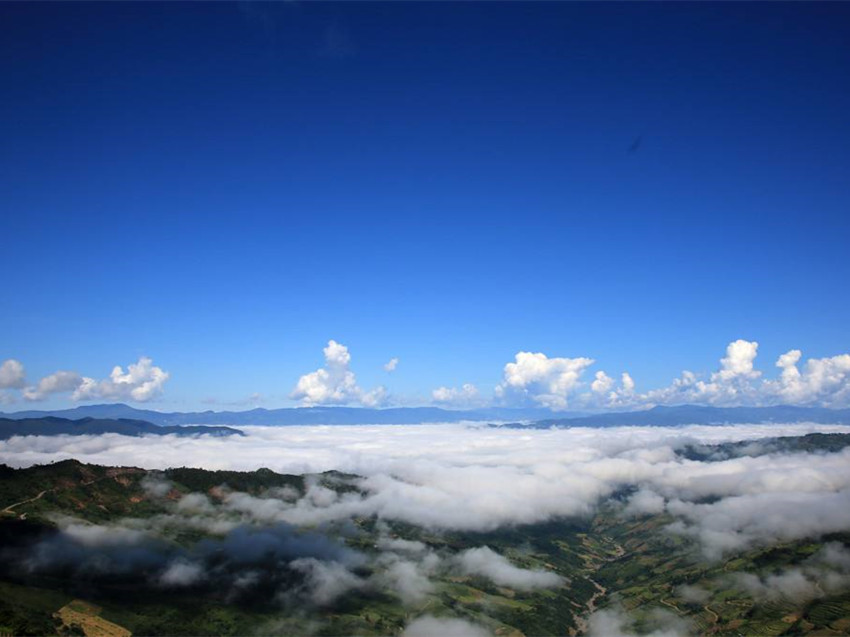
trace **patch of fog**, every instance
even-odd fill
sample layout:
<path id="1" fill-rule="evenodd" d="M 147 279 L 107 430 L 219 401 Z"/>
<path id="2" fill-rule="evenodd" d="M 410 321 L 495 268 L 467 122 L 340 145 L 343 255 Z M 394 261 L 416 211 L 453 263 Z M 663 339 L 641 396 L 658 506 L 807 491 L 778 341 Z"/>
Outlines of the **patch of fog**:
<path id="1" fill-rule="evenodd" d="M 587 637 L 632 637 L 638 635 L 645 637 L 683 637 L 698 634 L 691 622 L 663 609 L 653 609 L 643 618 L 645 625 L 639 633 L 636 629 L 634 619 L 622 608 L 615 606 L 610 608 L 595 611 L 588 619 Z"/>
<path id="2" fill-rule="evenodd" d="M 437 635 L 444 637 L 491 637 L 491 633 L 481 626 L 462 619 L 452 618 L 440 618 L 429 615 L 425 615 L 412 621 L 404 630 L 401 637 L 433 637 Z"/>

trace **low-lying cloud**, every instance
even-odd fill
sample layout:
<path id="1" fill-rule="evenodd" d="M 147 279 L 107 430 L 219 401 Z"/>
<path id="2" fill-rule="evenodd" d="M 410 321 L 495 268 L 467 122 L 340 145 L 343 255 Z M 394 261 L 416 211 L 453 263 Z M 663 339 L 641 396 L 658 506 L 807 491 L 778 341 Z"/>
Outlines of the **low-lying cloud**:
<path id="1" fill-rule="evenodd" d="M 484 546 L 465 550 L 455 558 L 464 574 L 484 576 L 496 584 L 523 591 L 529 591 L 540 588 L 552 588 L 563 584 L 565 580 L 556 574 L 548 571 L 518 568 L 505 558 L 488 547 Z"/>
<path id="2" fill-rule="evenodd" d="M 709 461 L 690 460 L 680 451 L 689 446 L 813 432 L 850 432 L 845 425 L 759 425 L 530 430 L 454 425 L 385 426 L 247 427 L 243 438 L 153 436 L 134 439 L 114 434 L 97 436 L 15 437 L 0 443 L 0 460 L 16 467 L 71 458 L 103 465 L 130 465 L 158 469 L 189 464 L 200 468 L 252 470 L 265 466 L 282 473 L 317 473 L 333 469 L 362 476 L 354 481 L 358 490 L 337 491 L 312 481 L 303 493 L 253 495 L 235 492 L 226 494 L 219 506 L 250 521 L 263 524 L 318 525 L 363 517 L 402 521 L 433 529 L 488 531 L 507 525 L 543 522 L 558 517 L 591 515 L 600 504 L 624 488 L 636 490 L 624 505 L 623 515 L 644 515 L 665 511 L 677 519 L 669 530 L 698 540 L 707 556 L 716 557 L 750 546 L 850 529 L 850 448 L 832 454 L 790 453 L 736 456 Z M 177 505 L 198 516 L 211 506 L 205 495 L 191 495 Z M 150 478 L 145 487 L 154 493 L 167 488 Z"/>

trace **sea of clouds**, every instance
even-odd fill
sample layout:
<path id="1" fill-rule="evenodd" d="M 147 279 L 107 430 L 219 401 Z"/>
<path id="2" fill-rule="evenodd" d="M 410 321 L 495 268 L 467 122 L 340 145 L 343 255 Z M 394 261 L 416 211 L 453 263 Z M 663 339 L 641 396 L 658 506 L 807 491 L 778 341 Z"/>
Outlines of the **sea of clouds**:
<path id="1" fill-rule="evenodd" d="M 267 542 L 278 547 L 290 572 L 298 572 L 309 585 L 309 595 L 319 606 L 350 590 L 389 587 L 407 603 L 419 603 L 432 589 L 430 578 L 440 571 L 478 576 L 520 590 L 557 587 L 566 581 L 552 572 L 523 570 L 484 545 L 453 556 L 437 555 L 422 544 L 384 536 L 371 580 L 357 575 L 358 558 L 339 548 L 315 544 L 293 551 L 290 528 L 344 523 L 353 517 L 376 516 L 380 520 L 406 522 L 435 530 L 489 531 L 507 525 L 543 522 L 561 516 L 588 516 L 626 487 L 631 494 L 621 506 L 621 516 L 636 516 L 666 512 L 675 518 L 667 530 L 694 538 L 707 559 L 720 559 L 741 549 L 850 529 L 850 447 L 838 453 L 778 452 L 760 441 L 766 438 L 821 432 L 850 433 L 850 426 L 773 424 L 718 426 L 579 428 L 534 430 L 464 424 L 445 425 L 244 427 L 246 437 L 98 436 L 15 437 L 0 443 L 0 462 L 19 467 L 71 458 L 90 463 L 162 469 L 184 465 L 209 469 L 253 470 L 262 467 L 291 475 L 335 470 L 353 474 L 358 491 L 334 491 L 311 479 L 304 493 L 283 489 L 256 495 L 228 491 L 219 503 L 202 494 L 185 495 L 169 514 L 142 521 L 125 520 L 119 527 L 81 526 L 72 520 L 60 521 L 63 536 L 41 549 L 46 559 L 92 549 L 100 551 L 111 542 L 144 547 L 170 526 L 194 527 L 222 536 L 215 549 L 257 542 L 257 528 L 277 529 Z M 205 554 L 163 554 L 158 583 L 165 586 L 191 585 L 210 574 Z M 775 590 L 818 584 L 817 563 L 774 582 L 750 578 L 737 583 L 757 597 L 769 598 Z M 719 455 L 708 460 L 692 460 L 680 452 L 687 447 L 750 440 L 742 455 Z M 601 611 L 592 624 L 597 630 L 623 623 L 614 611 Z M 162 497 L 169 485 L 151 480 L 145 485 L 152 497 Z M 231 569 L 228 586 L 242 586 L 243 569 Z M 843 571 L 831 575 L 844 587 L 848 578 Z M 424 625 L 410 625 L 412 635 Z"/>
<path id="2" fill-rule="evenodd" d="M 318 524 L 367 514 L 431 528 L 486 531 L 505 525 L 542 522 L 558 516 L 590 515 L 600 503 L 624 486 L 638 489 L 626 506 L 626 514 L 669 512 L 679 520 L 672 530 L 697 537 L 710 558 L 754 544 L 827 533 L 850 528 L 850 448 L 837 454 L 773 453 L 708 461 L 689 460 L 677 453 L 683 446 L 801 435 L 812 432 L 850 432 L 848 425 L 764 425 L 584 428 L 533 430 L 451 424 L 439 425 L 245 427 L 246 437 L 206 437 L 148 436 L 139 438 L 110 434 L 91 436 L 15 437 L 0 443 L 0 461 L 17 468 L 71 458 L 88 463 L 161 469 L 184 466 L 212 469 L 253 470 L 264 466 L 281 473 L 303 474 L 335 470 L 359 475 L 358 486 L 366 493 L 341 494 L 314 484 L 301 499 L 262 497 L 239 494 L 229 502 L 233 509 L 266 522 L 278 521 L 296 525 Z"/>

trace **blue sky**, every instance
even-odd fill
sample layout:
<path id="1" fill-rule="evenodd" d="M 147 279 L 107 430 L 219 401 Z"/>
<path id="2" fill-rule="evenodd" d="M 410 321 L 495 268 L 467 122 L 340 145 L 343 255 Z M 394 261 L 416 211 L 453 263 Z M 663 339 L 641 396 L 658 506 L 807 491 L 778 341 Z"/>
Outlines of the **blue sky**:
<path id="1" fill-rule="evenodd" d="M 552 3 L 6 4 L 0 5 L 2 265 L 0 358 L 22 362 L 28 386 L 61 369 L 98 380 L 144 356 L 170 375 L 151 406 L 178 410 L 245 402 L 257 392 L 267 407 L 295 404 L 290 394 L 301 376 L 320 368 L 330 338 L 348 347 L 358 388 L 385 387 L 389 403 L 428 403 L 433 389 L 474 384 L 486 401 L 519 351 L 544 353 L 550 359 L 593 358 L 571 392 L 585 392 L 599 369 L 616 379 L 627 370 L 640 393 L 667 386 L 687 368 L 710 382 L 734 340 L 757 341 L 759 380 L 740 371 L 736 383 L 776 378 L 775 359 L 793 348 L 841 373 L 848 342 L 850 111 L 850 6 L 841 3 L 605 4 Z M 40 407 L 68 405 L 69 392 L 42 392 Z M 26 409 L 21 382 L 7 382 L 6 401 Z M 539 404 L 540 387 L 524 384 L 515 399 Z M 798 402 L 844 400 L 842 375 L 836 400 L 800 393 Z M 394 356 L 400 363 L 390 374 L 381 366 Z"/>

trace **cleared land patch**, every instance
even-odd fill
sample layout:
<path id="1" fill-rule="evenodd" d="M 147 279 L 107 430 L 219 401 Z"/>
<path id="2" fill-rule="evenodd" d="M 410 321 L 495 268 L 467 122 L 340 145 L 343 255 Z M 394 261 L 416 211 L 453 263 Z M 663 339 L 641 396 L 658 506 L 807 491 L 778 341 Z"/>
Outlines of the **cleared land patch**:
<path id="1" fill-rule="evenodd" d="M 123 627 L 100 617 L 101 608 L 82 600 L 73 600 L 56 612 L 55 616 L 61 619 L 63 626 L 69 627 L 76 625 L 80 626 L 85 633 L 87 637 L 131 637 L 131 632 Z"/>

